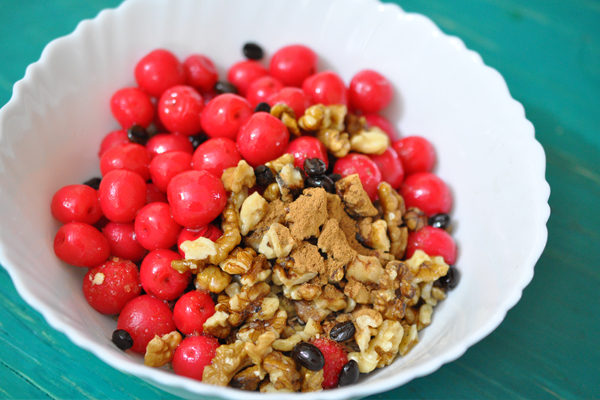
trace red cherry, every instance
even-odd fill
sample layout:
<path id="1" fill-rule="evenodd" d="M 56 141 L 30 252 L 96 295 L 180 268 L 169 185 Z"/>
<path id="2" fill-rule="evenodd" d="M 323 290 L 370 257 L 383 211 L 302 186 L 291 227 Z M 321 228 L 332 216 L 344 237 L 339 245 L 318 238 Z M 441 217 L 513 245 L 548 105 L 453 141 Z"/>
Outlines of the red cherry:
<path id="1" fill-rule="evenodd" d="M 286 126 L 280 120 L 265 112 L 260 112 L 254 114 L 240 130 L 237 139 L 237 146 L 241 155 L 251 166 L 255 167 L 277 158 L 283 154 L 289 140 L 289 132 Z"/>
<path id="2" fill-rule="evenodd" d="M 111 99 L 111 110 L 114 117 L 125 130 L 136 124 L 140 125 L 147 128 L 154 119 L 154 107 L 149 96 L 143 91 L 137 88 L 126 88 L 116 91 Z"/>
<path id="3" fill-rule="evenodd" d="M 358 174 L 360 178 L 363 187 L 373 202 L 377 197 L 377 188 L 382 179 L 381 173 L 375 162 L 371 160 L 367 155 L 351 153 L 344 157 L 337 160 L 334 166 L 333 172 L 341 175 L 344 177 L 354 174 Z"/>
<path id="4" fill-rule="evenodd" d="M 353 109 L 361 111 L 365 113 L 376 113 L 388 106 L 392 99 L 393 95 L 393 89 L 391 84 L 384 76 L 377 72 L 372 70 L 364 70 L 357 73 L 351 80 L 349 91 L 349 97 L 350 105 Z"/>
<path id="5" fill-rule="evenodd" d="M 384 117 L 378 114 L 364 114 L 367 123 L 367 127 L 369 128 L 374 126 L 378 127 L 386 133 L 389 136 L 391 143 L 400 139 L 400 134 L 394 125 Z"/>
<path id="6" fill-rule="evenodd" d="M 108 222 L 102 229 L 102 233 L 108 240 L 110 247 L 110 254 L 115 257 L 131 261 L 135 263 L 142 261 L 147 252 L 145 248 L 140 245 L 136 238 L 134 222 L 122 223 Z"/>
<path id="7" fill-rule="evenodd" d="M 451 265 L 455 264 L 456 260 L 457 250 L 456 245 L 452 237 L 447 232 L 442 229 L 429 226 L 426 226 L 415 232 L 409 232 L 407 248 L 405 258 L 410 259 L 418 248 L 430 256 L 442 256 L 447 264 Z"/>
<path id="8" fill-rule="evenodd" d="M 196 150 L 193 156 L 192 163 L 193 169 L 201 171 L 206 171 L 219 178 L 221 177 L 225 169 L 237 166 L 242 159 L 234 141 L 226 138 L 213 138 L 200 145 Z"/>
<path id="9" fill-rule="evenodd" d="M 67 185 L 57 191 L 54 195 L 51 202 L 51 210 L 53 217 L 64 224 L 70 222 L 83 222 L 92 225 L 99 221 L 102 216 L 102 210 L 101 210 L 97 191 L 89 186 L 85 185 Z"/>
<path id="10" fill-rule="evenodd" d="M 303 83 L 301 87 L 313 104 L 318 104 L 320 103 L 325 105 L 338 104 L 348 105 L 348 91 L 342 79 L 335 73 L 331 71 L 324 71 L 308 77 Z"/>
<path id="11" fill-rule="evenodd" d="M 266 76 L 259 78 L 250 84 L 247 90 L 246 98 L 254 109 L 258 104 L 262 102 L 266 102 L 271 96 L 279 92 L 284 86 L 280 81 L 270 76 Z"/>
<path id="12" fill-rule="evenodd" d="M 163 93 L 158 103 L 158 110 L 161 122 L 171 132 L 177 132 L 182 135 L 190 136 L 199 133 L 201 129 L 200 124 L 200 115 L 204 107 L 204 102 L 201 95 L 195 89 L 190 86 L 181 85 L 172 87 Z"/>
<path id="13" fill-rule="evenodd" d="M 404 180 L 404 170 L 400 159 L 394 149 L 390 147 L 381 155 L 371 155 L 370 157 L 378 167 L 382 175 L 382 180 L 389 183 L 394 189 L 398 189 Z"/>
<path id="14" fill-rule="evenodd" d="M 140 144 L 130 143 L 120 146 L 114 147 L 104 153 L 100 161 L 100 169 L 103 176 L 104 176 L 109 172 L 115 170 L 126 170 L 138 173 L 144 180 L 150 179 L 149 167 L 150 161 L 150 157 L 146 148 Z"/>
<path id="15" fill-rule="evenodd" d="M 316 73 L 318 59 L 317 55 L 308 47 L 301 45 L 290 45 L 282 48 L 275 52 L 271 58 L 269 70 L 271 75 L 282 82 L 286 86 L 300 87 L 305 79 Z"/>
<path id="16" fill-rule="evenodd" d="M 182 228 L 173 218 L 171 214 L 171 208 L 168 203 L 159 202 L 151 203 L 143 207 L 138 213 L 135 219 L 135 230 L 137 241 L 145 248 L 149 250 L 163 249 L 167 249 L 173 246 L 177 243 L 177 239 Z"/>
<path id="17" fill-rule="evenodd" d="M 79 267 L 93 267 L 102 263 L 107 260 L 110 254 L 110 246 L 107 240 L 99 230 L 88 224 L 79 222 L 72 222 L 64 225 L 59 229 L 55 237 L 54 244 L 54 251 L 58 258 L 71 265 Z"/>
<path id="18" fill-rule="evenodd" d="M 280 103 L 286 104 L 293 109 L 296 118 L 299 118 L 304 115 L 306 109 L 311 106 L 311 104 L 307 96 L 302 89 L 294 87 L 285 87 L 277 93 L 272 95 L 268 98 L 267 103 L 272 107 Z"/>
<path id="19" fill-rule="evenodd" d="M 167 197 L 165 192 L 160 191 L 153 183 L 147 183 L 147 187 L 146 204 L 152 203 L 155 202 L 162 202 L 167 203 L 168 201 Z"/>
<path id="20" fill-rule="evenodd" d="M 139 274 L 136 265 L 130 261 L 115 258 L 95 267 L 90 269 L 85 276 L 83 280 L 83 293 L 88 303 L 97 311 L 102 314 L 111 315 L 116 315 L 121 312 L 128 302 L 139 296 L 141 292 L 141 286 Z"/>
<path id="21" fill-rule="evenodd" d="M 207 92 L 212 90 L 218 79 L 218 73 L 211 59 L 201 54 L 192 54 L 187 58 L 183 64 L 184 71 L 186 80 L 186 84 L 191 86 L 202 92 Z"/>
<path id="22" fill-rule="evenodd" d="M 107 173 L 102 180 L 99 187 L 99 194 L 100 204 L 103 213 L 110 221 L 117 222 L 130 222 L 134 220 L 137 213 L 146 203 L 147 188 L 144 179 L 137 173 L 125 170 L 114 170 Z"/>
<path id="23" fill-rule="evenodd" d="M 152 159 L 158 155 L 172 151 L 182 151 L 191 155 L 194 151 L 193 146 L 186 135 L 176 133 L 170 134 L 166 133 L 162 133 L 154 136 L 149 139 L 146 145 L 149 154 Z"/>
<path id="24" fill-rule="evenodd" d="M 215 305 L 209 293 L 204 291 L 192 291 L 183 295 L 176 303 L 173 311 L 174 319 L 177 329 L 186 335 L 203 333 L 203 325 L 215 312 Z"/>
<path id="25" fill-rule="evenodd" d="M 201 381 L 202 379 L 204 368 L 211 363 L 216 354 L 216 350 L 220 345 L 218 340 L 211 336 L 199 335 L 201 336 L 191 336 L 187 337 L 183 340 L 175 351 L 172 363 L 174 372 L 178 375 L 187 377 Z"/>
<path id="26" fill-rule="evenodd" d="M 322 336 L 322 337 L 313 340 L 310 342 L 319 349 L 323 355 L 325 362 L 323 369 L 323 380 L 322 385 L 323 389 L 328 389 L 336 387 L 338 383 L 339 375 L 344 365 L 348 363 L 347 352 L 341 344 Z"/>
<path id="27" fill-rule="evenodd" d="M 100 158 L 108 150 L 114 147 L 122 145 L 131 143 L 128 137 L 126 130 L 117 130 L 113 131 L 106 135 L 101 143 L 100 148 L 98 155 Z"/>
<path id="28" fill-rule="evenodd" d="M 226 192 L 220 179 L 205 171 L 197 171 L 194 170 L 181 173 L 172 179 L 168 186 L 167 195 L 172 208 L 172 214 L 176 222 L 188 228 L 197 228 L 208 224 L 221 214 L 226 204 Z"/>
<path id="29" fill-rule="evenodd" d="M 253 82 L 257 79 L 268 75 L 269 73 L 266 68 L 256 61 L 252 60 L 244 60 L 231 66 L 227 74 L 227 81 L 234 85 L 240 95 L 245 97 L 249 86 Z"/>
<path id="30" fill-rule="evenodd" d="M 192 155 L 186 152 L 178 151 L 171 151 L 171 152 L 160 154 L 151 160 L 149 169 L 151 178 L 156 188 L 163 192 L 166 192 L 169 183 L 172 178 L 182 172 L 192 169 Z"/>
<path id="31" fill-rule="evenodd" d="M 294 166 L 300 168 L 304 169 L 304 162 L 306 158 L 318 158 L 323 160 L 327 168 L 329 162 L 326 149 L 323 143 L 315 137 L 307 136 L 302 136 L 291 141 L 284 152 L 294 155 Z"/>
<path id="32" fill-rule="evenodd" d="M 164 91 L 174 86 L 184 84 L 185 80 L 184 70 L 182 65 L 174 54 L 164 49 L 158 49 L 149 53 L 139 61 L 135 68 L 135 78 L 140 88 L 150 95 L 156 97 L 160 97 Z"/>
<path id="33" fill-rule="evenodd" d="M 150 252 L 144 259 L 140 268 L 140 277 L 142 286 L 147 293 L 160 299 L 170 301 L 180 297 L 189 283 L 191 276 L 191 272 L 180 273 L 171 267 L 171 262 L 175 260 L 180 260 L 179 254 L 170 250 L 164 249 L 158 249 Z"/>
<path id="34" fill-rule="evenodd" d="M 178 251 L 182 258 L 185 258 L 185 252 L 181 248 L 181 244 L 186 241 L 194 241 L 200 237 L 204 237 L 209 239 L 214 242 L 222 236 L 223 232 L 218 228 L 211 224 L 202 227 L 197 229 L 192 229 L 186 228 L 182 229 L 179 235 L 177 242 Z"/>
<path id="35" fill-rule="evenodd" d="M 217 96 L 207 104 L 201 115 L 200 120 L 202 129 L 210 138 L 224 137 L 232 140 L 236 140 L 240 127 L 246 123 L 253 113 L 253 109 L 248 101 L 242 97 L 228 93 Z"/>
<path id="36" fill-rule="evenodd" d="M 427 139 L 417 136 L 410 136 L 393 143 L 393 147 L 399 155 L 407 175 L 409 175 L 420 172 L 431 172 L 436 162 L 436 156 L 435 149 Z"/>
<path id="37" fill-rule="evenodd" d="M 420 209 L 429 216 L 440 213 L 449 213 L 452 207 L 452 198 L 451 193 L 447 185 L 438 177 L 432 173 L 425 172 L 421 172 L 407 176 L 400 188 L 400 193 L 404 199 L 407 208 L 412 207 L 416 207 Z"/>
<path id="38" fill-rule="evenodd" d="M 134 342 L 133 346 L 131 350 L 138 353 L 145 354 L 148 343 L 153 339 L 155 335 L 162 336 L 175 330 L 175 326 L 172 313 L 169 307 L 165 302 L 150 295 L 143 295 L 135 298 L 126 305 L 119 316 L 117 325 L 117 329 L 122 329 L 128 332 L 132 338 Z"/>

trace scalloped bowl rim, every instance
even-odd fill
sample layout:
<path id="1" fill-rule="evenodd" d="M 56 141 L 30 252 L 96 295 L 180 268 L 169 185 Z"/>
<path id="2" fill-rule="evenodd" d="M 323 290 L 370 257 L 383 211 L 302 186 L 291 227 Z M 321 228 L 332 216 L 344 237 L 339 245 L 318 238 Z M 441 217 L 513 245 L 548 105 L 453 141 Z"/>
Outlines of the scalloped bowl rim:
<path id="1" fill-rule="evenodd" d="M 537 164 L 543 163 L 542 174 L 537 181 L 538 187 L 537 205 L 538 239 L 525 264 L 529 266 L 527 274 L 523 274 L 515 285 L 512 292 L 493 316 L 480 329 L 471 332 L 463 342 L 452 347 L 444 353 L 430 360 L 418 368 L 414 368 L 404 372 L 401 378 L 396 380 L 391 379 L 375 384 L 366 382 L 350 387 L 316 393 L 306 393 L 276 394 L 280 398 L 286 399 L 299 398 L 317 398 L 329 399 L 356 398 L 391 390 L 406 383 L 415 378 L 430 374 L 445 364 L 455 360 L 465 353 L 467 349 L 484 338 L 500 325 L 508 311 L 520 300 L 523 290 L 531 281 L 535 264 L 544 250 L 548 235 L 546 224 L 550 215 L 550 209 L 547 202 L 550 194 L 550 188 L 544 177 L 545 165 L 545 155 L 541 146 L 535 139 L 533 125 L 526 119 L 522 105 L 510 96 L 506 82 L 496 70 L 484 64 L 479 54 L 466 48 L 462 40 L 444 33 L 427 17 L 420 14 L 404 12 L 397 4 L 379 4 L 380 10 L 384 12 L 397 11 L 399 19 L 419 19 L 430 28 L 432 34 L 438 35 L 460 51 L 468 54 L 473 61 L 499 78 L 505 86 L 509 100 L 520 108 L 521 117 L 528 126 L 532 148 L 538 147 Z M 183 389 L 195 394 L 214 396 L 230 399 L 255 399 L 264 398 L 265 393 L 245 392 L 201 383 L 160 370 L 152 369 L 131 361 L 124 364 L 110 353 L 106 352 L 92 340 L 88 339 L 78 330 L 62 319 L 60 314 L 54 311 L 38 298 L 34 292 L 25 284 L 17 266 L 7 258 L 5 244 L 0 242 L 0 263 L 9 273 L 18 293 L 30 306 L 41 313 L 50 326 L 63 333 L 76 345 L 91 352 L 110 366 L 148 381 L 169 387 Z M 12 98 L 0 111 L 0 122 L 20 103 L 24 87 L 31 84 L 32 76 L 36 70 L 44 68 L 48 57 L 57 43 L 70 40 L 77 40 L 87 25 L 97 24 L 110 13 L 114 13 L 141 0 L 129 0 L 112 9 L 103 10 L 94 18 L 81 21 L 71 34 L 55 39 L 46 45 L 39 60 L 29 65 L 23 78 L 14 84 Z M 355 0 L 355 3 L 363 3 L 378 4 L 377 0 Z"/>

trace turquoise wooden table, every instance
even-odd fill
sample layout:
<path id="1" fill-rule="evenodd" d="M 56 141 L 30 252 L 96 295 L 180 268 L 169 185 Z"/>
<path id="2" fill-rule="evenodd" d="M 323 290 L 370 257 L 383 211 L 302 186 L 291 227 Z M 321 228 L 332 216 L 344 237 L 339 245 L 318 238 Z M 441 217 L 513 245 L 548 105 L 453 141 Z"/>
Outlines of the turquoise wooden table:
<path id="1" fill-rule="evenodd" d="M 495 68 L 505 77 L 513 97 L 522 103 L 547 156 L 547 177 L 552 189 L 548 245 L 536 267 L 534 280 L 524 291 L 522 300 L 509 313 L 500 327 L 456 361 L 444 366 L 432 375 L 415 380 L 395 390 L 371 397 L 375 399 L 417 398 L 587 399 L 600 398 L 600 346 L 597 339 L 600 323 L 600 0 L 464 0 L 459 2 L 440 0 L 401 0 L 396 2 L 408 11 L 423 13 L 431 18 L 447 33 L 461 37 L 468 47 L 480 53 L 487 64 Z M 7 273 L 0 267 L 0 398 L 63 399 L 107 398 L 116 399 L 161 399 L 174 397 L 137 379 L 114 370 L 49 327 L 42 317 L 19 297 Z M 38 59 L 44 46 L 52 39 L 70 33 L 81 19 L 94 17 L 102 8 L 116 6 L 120 0 L 26 0 L 20 1 L 0 0 L 0 106 L 10 99 L 13 84 L 23 77 L 26 66 Z"/>

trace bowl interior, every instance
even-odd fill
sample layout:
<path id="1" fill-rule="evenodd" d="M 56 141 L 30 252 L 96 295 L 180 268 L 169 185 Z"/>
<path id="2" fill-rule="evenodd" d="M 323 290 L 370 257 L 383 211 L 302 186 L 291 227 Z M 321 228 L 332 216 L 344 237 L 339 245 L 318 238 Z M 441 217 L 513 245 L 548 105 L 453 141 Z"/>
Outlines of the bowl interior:
<path id="1" fill-rule="evenodd" d="M 60 224 L 49 213 L 50 198 L 62 185 L 78 183 L 99 175 L 97 150 L 104 134 L 119 127 L 110 114 L 109 99 L 116 89 L 134 85 L 133 66 L 145 53 L 160 47 L 169 49 L 182 59 L 192 53 L 204 53 L 214 60 L 223 79 L 228 66 L 242 59 L 241 48 L 246 41 L 259 42 L 268 57 L 282 45 L 304 43 L 319 53 L 321 70 L 333 69 L 347 82 L 361 69 L 375 69 L 390 79 L 397 94 L 385 114 L 404 135 L 422 135 L 434 144 L 439 158 L 435 172 L 451 186 L 454 197 L 454 236 L 459 246 L 458 268 L 463 275 L 459 286 L 436 308 L 432 325 L 420 333 L 420 343 L 405 357 L 363 378 L 359 387 L 320 393 L 323 398 L 355 397 L 389 389 L 434 370 L 456 357 L 493 330 L 517 301 L 533 274 L 533 267 L 545 245 L 549 190 L 544 178 L 545 159 L 540 145 L 535 141 L 532 125 L 525 119 L 522 106 L 512 99 L 499 73 L 483 65 L 478 55 L 465 49 L 460 40 L 446 36 L 425 17 L 402 12 L 398 7 L 366 0 L 290 1 L 194 1 L 132 0 L 115 10 L 103 11 L 95 20 L 82 22 L 74 33 L 49 44 L 38 63 L 28 67 L 25 78 L 15 85 L 13 97 L 0 113 L 0 201 L 3 219 L 1 259 L 22 296 L 56 328 L 66 333 L 75 343 L 91 351 L 111 365 L 171 389 L 229 397 L 257 397 L 252 394 L 214 388 L 166 372 L 143 367 L 142 360 L 116 350 L 109 338 L 117 322 L 92 310 L 84 299 L 80 285 L 85 271 L 59 262 L 52 251 L 53 238 Z"/>

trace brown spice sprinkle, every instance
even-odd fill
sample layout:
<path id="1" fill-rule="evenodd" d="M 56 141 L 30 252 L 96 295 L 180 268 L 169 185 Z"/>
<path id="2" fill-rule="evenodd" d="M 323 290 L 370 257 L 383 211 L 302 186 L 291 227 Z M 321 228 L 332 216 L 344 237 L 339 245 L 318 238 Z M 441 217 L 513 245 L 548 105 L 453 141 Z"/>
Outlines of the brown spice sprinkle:
<path id="1" fill-rule="evenodd" d="M 326 221 L 328 213 L 327 208 L 327 196 L 325 190 L 318 188 L 312 188 L 310 189 L 305 189 L 300 197 L 288 206 L 288 212 L 285 218 L 289 224 L 291 233 L 294 238 L 301 241 L 313 236 L 318 236 L 320 226 Z"/>
<path id="2" fill-rule="evenodd" d="M 324 273 L 326 269 L 324 260 L 320 254 L 317 247 L 307 242 L 301 242 L 297 248 L 291 252 L 290 257 L 294 260 L 292 269 L 297 275 L 302 275 L 308 272 L 316 272 L 320 274 Z"/>

